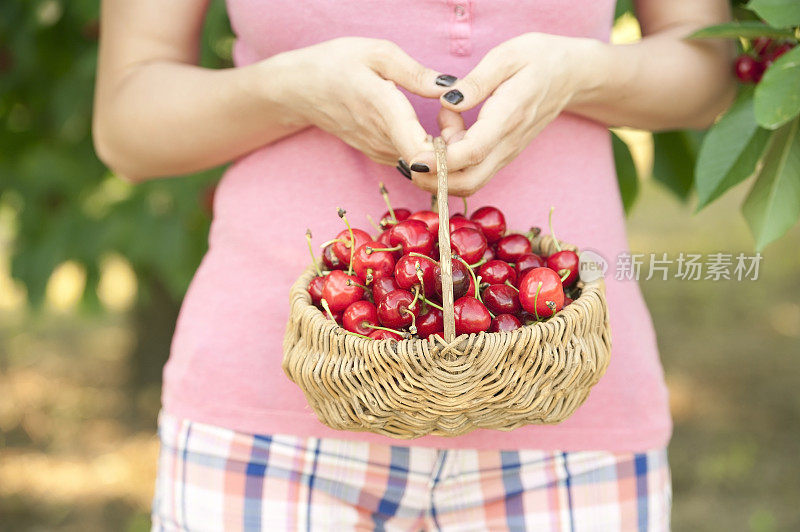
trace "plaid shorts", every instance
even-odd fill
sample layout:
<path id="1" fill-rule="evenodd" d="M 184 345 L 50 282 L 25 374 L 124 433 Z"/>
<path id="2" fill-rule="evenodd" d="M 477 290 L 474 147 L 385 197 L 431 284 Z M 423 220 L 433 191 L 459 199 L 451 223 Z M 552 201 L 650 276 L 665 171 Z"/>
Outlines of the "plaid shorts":
<path id="1" fill-rule="evenodd" d="M 343 532 L 350 530 L 472 530 L 601 531 L 669 531 L 671 484 L 665 448 L 642 453 L 585 452 L 452 450 L 374 444 L 325 438 L 302 438 L 286 435 L 251 435 L 175 418 L 162 412 L 159 421 L 161 448 L 152 517 L 154 531 L 256 531 L 315 530 Z"/>

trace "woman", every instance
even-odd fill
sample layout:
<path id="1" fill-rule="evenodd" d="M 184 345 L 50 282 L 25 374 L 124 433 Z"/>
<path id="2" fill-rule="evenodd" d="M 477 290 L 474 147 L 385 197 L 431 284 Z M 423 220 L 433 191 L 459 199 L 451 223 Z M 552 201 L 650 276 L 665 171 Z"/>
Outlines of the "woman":
<path id="1" fill-rule="evenodd" d="M 730 51 L 724 44 L 681 40 L 695 28 L 728 20 L 726 0 L 639 0 L 636 7 L 645 37 L 637 45 L 608 45 L 614 1 L 486 0 L 291 2 L 228 0 L 236 40 L 235 68 L 214 72 L 195 65 L 206 0 L 104 0 L 94 128 L 98 154 L 115 172 L 134 181 L 187 173 L 235 160 L 217 188 L 209 250 L 185 298 L 165 374 L 160 430 L 162 449 L 153 518 L 156 530 L 408 529 L 665 530 L 669 527 L 670 483 L 665 449 L 672 429 L 651 320 L 635 282 L 606 279 L 614 346 L 610 368 L 583 406 L 560 426 L 525 426 L 509 433 L 481 430 L 456 438 L 426 437 L 411 441 L 331 430 L 319 423 L 298 389 L 280 371 L 281 343 L 288 310 L 287 289 L 308 263 L 302 235 L 309 226 L 323 239 L 342 229 L 334 207 L 345 206 L 352 221 L 383 210 L 376 183 L 387 182 L 396 205 L 424 208 L 437 177 L 428 133 L 447 139 L 452 194 L 503 208 L 511 228 L 545 225 L 549 205 L 555 205 L 559 237 L 596 250 L 611 262 L 628 248 L 607 125 L 654 129 L 708 126 L 731 99 Z"/>

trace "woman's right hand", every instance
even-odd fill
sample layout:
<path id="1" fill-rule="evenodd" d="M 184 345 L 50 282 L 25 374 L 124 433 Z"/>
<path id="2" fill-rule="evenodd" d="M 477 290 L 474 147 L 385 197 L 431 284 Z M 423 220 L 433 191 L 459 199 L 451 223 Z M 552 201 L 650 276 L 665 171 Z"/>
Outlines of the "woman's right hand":
<path id="1" fill-rule="evenodd" d="M 440 73 L 424 67 L 391 41 L 348 36 L 276 55 L 264 61 L 265 71 L 274 81 L 276 75 L 283 83 L 264 83 L 270 87 L 270 98 L 284 108 L 287 122 L 294 126 L 313 125 L 334 135 L 379 163 L 395 166 L 401 157 L 408 161 L 414 154 L 433 149 L 428 136 L 421 125 L 411 104 L 398 87 L 402 87 L 412 93 L 435 100 L 449 89 L 444 84 L 453 84 L 449 79 L 437 79 Z"/>

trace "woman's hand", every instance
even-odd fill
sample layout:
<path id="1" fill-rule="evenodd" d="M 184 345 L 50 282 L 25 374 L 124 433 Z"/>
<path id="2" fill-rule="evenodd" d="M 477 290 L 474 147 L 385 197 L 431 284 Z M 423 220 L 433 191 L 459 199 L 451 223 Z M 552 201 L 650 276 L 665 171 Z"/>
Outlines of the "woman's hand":
<path id="1" fill-rule="evenodd" d="M 338 137 L 376 162 L 395 166 L 400 158 L 407 160 L 419 152 L 433 149 L 426 132 L 420 124 L 413 107 L 397 86 L 424 97 L 437 98 L 449 89 L 436 84 L 438 73 L 423 66 L 409 56 L 398 46 L 390 41 L 364 38 L 341 38 L 285 53 L 265 61 L 270 76 L 285 76 L 287 82 L 282 84 L 281 93 L 273 96 L 286 107 L 287 120 L 296 120 L 300 126 L 314 125 Z"/>
<path id="2" fill-rule="evenodd" d="M 581 93 L 591 87 L 592 83 L 584 79 L 585 54 L 597 43 L 590 40 L 535 33 L 528 33 L 512 39 L 492 49 L 466 77 L 460 79 L 441 97 L 442 109 L 439 115 L 439 123 L 443 136 L 448 142 L 449 189 L 452 195 L 470 196 L 486 184 L 501 169 L 516 157 L 532 140 L 547 125 Z M 437 185 L 435 173 L 413 173 L 413 183 L 434 193 Z M 483 103 L 475 123 L 466 132 L 460 113 Z M 435 169 L 435 159 L 432 152 L 418 153 L 411 159 L 412 163 L 424 163 Z"/>

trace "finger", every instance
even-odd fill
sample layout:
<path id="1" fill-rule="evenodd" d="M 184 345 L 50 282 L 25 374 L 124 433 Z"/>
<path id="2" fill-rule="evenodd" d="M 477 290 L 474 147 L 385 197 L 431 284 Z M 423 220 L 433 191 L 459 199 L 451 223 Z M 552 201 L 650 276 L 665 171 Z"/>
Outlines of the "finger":
<path id="1" fill-rule="evenodd" d="M 489 97 L 497 87 L 516 73 L 520 67 L 508 54 L 504 54 L 500 49 L 496 48 L 488 53 L 468 75 L 460 79 L 446 92 L 439 98 L 444 108 L 459 112 L 473 108 Z"/>
<path id="2" fill-rule="evenodd" d="M 385 132 L 397 150 L 401 158 L 411 162 L 415 153 L 431 149 L 427 133 L 422 127 L 414 110 L 407 98 L 393 86 L 391 91 L 386 94 L 385 105 L 381 106 L 380 110 L 383 121 Z"/>
<path id="3" fill-rule="evenodd" d="M 417 95 L 430 98 L 437 98 L 447 91 L 457 78 L 449 75 L 440 73 L 424 66 L 410 56 L 397 45 L 390 41 L 384 41 L 376 50 L 370 66 L 382 77 L 393 82 L 398 85 Z"/>
<path id="4" fill-rule="evenodd" d="M 462 139 L 466 131 L 463 118 L 460 113 L 457 113 L 445 108 L 441 108 L 437 118 L 441 136 L 448 143 Z M 427 150 L 416 154 L 410 160 L 410 165 L 414 171 L 421 172 L 431 171 L 436 172 L 436 161 L 434 151 Z"/>
<path id="5" fill-rule="evenodd" d="M 448 174 L 448 191 L 450 195 L 461 197 L 467 197 L 472 195 L 488 182 L 502 166 L 503 156 L 499 151 L 484 159 L 479 165 Z M 435 173 L 421 174 L 415 173 L 411 175 L 413 184 L 419 188 L 433 194 L 437 192 L 438 184 L 438 179 Z"/>

